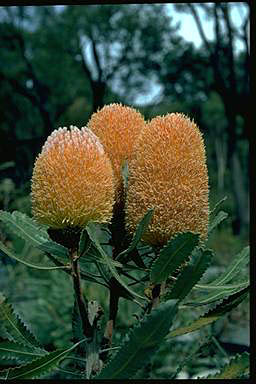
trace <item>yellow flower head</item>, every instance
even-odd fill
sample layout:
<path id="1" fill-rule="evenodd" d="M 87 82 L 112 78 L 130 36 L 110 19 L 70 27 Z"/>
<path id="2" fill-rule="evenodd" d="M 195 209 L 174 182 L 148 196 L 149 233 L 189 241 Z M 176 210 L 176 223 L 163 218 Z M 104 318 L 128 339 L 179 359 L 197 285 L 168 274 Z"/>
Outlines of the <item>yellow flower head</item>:
<path id="1" fill-rule="evenodd" d="M 105 106 L 100 110 L 93 114 L 88 124 L 88 126 L 99 138 L 104 147 L 105 151 L 108 155 L 111 161 L 113 168 L 116 186 L 116 199 L 118 200 L 122 197 L 123 183 L 121 169 L 125 162 L 130 160 L 134 144 L 145 123 L 144 117 L 137 111 L 133 108 L 114 103 Z"/>
<path id="2" fill-rule="evenodd" d="M 142 240 L 155 245 L 163 245 L 177 232 L 189 231 L 200 234 L 201 241 L 207 238 L 209 208 L 208 203 L 208 176 L 204 143 L 202 136 L 196 124 L 183 114 L 177 113 L 172 113 L 162 117 L 153 118 L 143 129 L 134 149 L 133 157 L 129 166 L 129 175 L 126 208 L 126 224 L 129 231 L 134 232 L 137 224 L 150 208 L 154 208 L 154 214 L 148 229 Z"/>
<path id="3" fill-rule="evenodd" d="M 96 136 L 86 127 L 79 129 L 77 127 L 71 126 L 69 131 L 66 127 L 55 130 L 48 138 L 35 162 L 33 171 L 32 182 L 32 211 L 34 216 L 40 223 L 45 224 L 55 229 L 61 229 L 67 227 L 85 227 L 89 221 L 102 222 L 107 222 L 111 220 L 114 201 L 114 183 L 112 167 L 110 161 L 104 151 L 103 147 Z"/>

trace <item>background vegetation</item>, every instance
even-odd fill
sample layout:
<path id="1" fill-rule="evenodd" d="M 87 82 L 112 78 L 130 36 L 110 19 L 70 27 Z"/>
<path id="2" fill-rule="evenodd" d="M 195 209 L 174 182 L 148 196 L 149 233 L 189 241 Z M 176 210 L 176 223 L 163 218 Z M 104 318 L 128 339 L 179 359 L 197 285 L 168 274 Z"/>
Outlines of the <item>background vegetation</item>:
<path id="1" fill-rule="evenodd" d="M 142 112 L 147 119 L 170 112 L 183 112 L 195 120 L 205 137 L 209 174 L 211 208 L 219 199 L 228 196 L 221 206 L 230 216 L 210 238 L 209 244 L 216 252 L 216 259 L 210 273 L 216 274 L 231 262 L 231 257 L 248 244 L 249 213 L 248 194 L 248 147 L 249 125 L 248 116 L 249 80 L 249 45 L 248 38 L 249 8 L 247 4 L 212 3 L 195 5 L 191 4 L 175 5 L 176 12 L 192 14 L 202 40 L 202 45 L 198 48 L 181 37 L 164 4 L 67 6 L 63 7 L 47 6 L 0 7 L 0 208 L 11 212 L 17 209 L 30 215 L 30 180 L 34 161 L 48 135 L 59 126 L 76 125 L 80 127 L 86 124 L 93 111 L 107 103 L 118 102 L 134 106 Z M 46 275 L 26 269 L 1 256 L 0 263 L 0 290 L 4 292 L 27 321 L 35 327 L 40 339 L 51 348 L 62 347 L 71 337 L 71 327 L 69 319 L 73 304 L 68 277 L 55 270 Z M 226 354 L 248 350 L 248 303 L 244 303 L 218 324 L 216 349 L 224 359 Z M 164 377 L 175 364 L 174 357 L 170 352 L 174 342 L 178 347 L 186 340 L 186 348 L 180 347 L 181 354 L 185 354 L 193 344 L 193 339 L 175 341 L 165 346 L 154 362 L 154 377 Z M 122 303 L 117 325 L 116 342 L 132 317 L 133 309 L 132 304 Z M 206 368 L 211 368 L 211 363 L 205 350 L 201 359 L 192 360 L 186 373 L 190 377 Z M 161 90 L 155 101 L 145 105 L 136 105 L 137 97 L 151 92 L 153 82 Z M 0 237 L 6 244 L 11 243 L 16 250 L 27 252 L 23 242 L 2 231 L 0 225 Z M 86 287 L 88 297 L 96 298 L 104 307 L 106 301 L 106 292 L 93 285 Z M 232 23 L 231 12 L 233 6 L 241 7 L 243 14 L 243 22 L 239 28 Z M 205 32 L 205 17 L 213 21 L 214 29 L 214 39 L 209 41 Z M 235 45 L 239 39 L 242 47 L 238 52 Z M 205 337 L 214 330 L 207 329 Z"/>

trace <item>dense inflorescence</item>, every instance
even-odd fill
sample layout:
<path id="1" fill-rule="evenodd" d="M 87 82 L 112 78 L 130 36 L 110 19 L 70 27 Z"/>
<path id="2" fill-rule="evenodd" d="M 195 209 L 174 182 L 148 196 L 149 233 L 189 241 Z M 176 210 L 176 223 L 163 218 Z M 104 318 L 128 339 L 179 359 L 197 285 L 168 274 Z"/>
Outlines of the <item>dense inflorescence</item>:
<path id="1" fill-rule="evenodd" d="M 88 126 L 99 138 L 112 163 L 116 185 L 116 201 L 122 199 L 123 183 L 121 171 L 126 159 L 129 163 L 133 149 L 135 143 L 145 123 L 144 117 L 137 111 L 133 108 L 114 103 L 105 106 L 97 112 L 93 114 L 88 124 Z"/>
<path id="2" fill-rule="evenodd" d="M 59 229 L 69 227 L 84 227 L 89 221 L 102 222 L 108 222 L 111 220 L 114 201 L 114 181 L 113 172 L 110 160 L 105 153 L 102 145 L 97 137 L 86 127 L 79 129 L 77 127 L 71 126 L 69 131 L 66 127 L 55 130 L 48 138 L 35 162 L 32 177 L 32 211 L 34 216 L 40 223 L 48 225 L 49 227 Z"/>
<path id="3" fill-rule="evenodd" d="M 126 226 L 131 233 L 135 231 L 137 224 L 150 208 L 154 208 L 154 214 L 148 229 L 142 238 L 147 242 L 156 245 L 165 244 L 175 233 L 189 231 L 200 234 L 201 240 L 207 239 L 209 209 L 208 204 L 208 174 L 206 162 L 205 148 L 202 136 L 196 124 L 184 115 L 179 113 L 172 113 L 162 117 L 153 118 L 143 129 L 137 141 L 129 167 L 129 175 L 126 208 Z"/>

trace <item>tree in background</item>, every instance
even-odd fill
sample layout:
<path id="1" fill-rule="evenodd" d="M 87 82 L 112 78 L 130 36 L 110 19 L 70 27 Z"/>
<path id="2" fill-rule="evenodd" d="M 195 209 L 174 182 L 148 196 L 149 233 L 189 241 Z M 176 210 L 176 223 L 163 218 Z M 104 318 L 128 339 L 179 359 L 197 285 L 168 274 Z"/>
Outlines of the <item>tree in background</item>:
<path id="1" fill-rule="evenodd" d="M 235 219 L 233 223 L 233 229 L 236 234 L 240 233 L 241 228 L 248 228 L 249 219 L 248 196 L 246 186 L 247 172 L 243 171 L 241 163 L 241 145 L 247 146 L 247 141 L 249 134 L 248 112 L 249 96 L 249 48 L 248 35 L 249 13 L 245 16 L 243 26 L 239 28 L 232 24 L 231 15 L 231 4 L 224 3 L 202 4 L 197 6 L 193 4 L 175 5 L 177 11 L 191 13 L 197 26 L 203 45 L 200 49 L 195 49 L 191 43 L 185 43 L 180 39 L 174 38 L 180 54 L 173 56 L 172 50 L 167 54 L 160 74 L 164 88 L 164 94 L 184 103 L 196 117 L 199 121 L 203 115 L 209 131 L 209 135 L 214 141 L 218 170 L 219 186 L 224 187 L 224 173 L 226 162 L 231 174 L 235 207 Z M 198 11 L 201 6 L 208 18 L 212 18 L 214 25 L 214 36 L 213 41 L 208 40 Z M 243 43 L 244 48 L 239 54 L 235 54 L 235 38 L 239 38 Z M 209 120 L 209 111 L 211 116 Z"/>
<path id="2" fill-rule="evenodd" d="M 229 180 L 226 165 L 230 171 L 234 188 L 235 220 L 233 224 L 235 233 L 248 226 L 248 207 L 246 171 L 241 170 L 247 165 L 241 163 L 247 155 L 248 120 L 247 107 L 249 92 L 248 68 L 249 64 L 249 45 L 247 37 L 248 16 L 240 29 L 232 24 L 230 17 L 231 4 L 193 5 L 175 5 L 178 10 L 193 13 L 204 45 L 197 49 L 177 34 L 177 26 L 173 26 L 172 19 L 167 13 L 166 4 L 119 5 L 12 7 L 0 7 L 0 50 L 1 58 L 0 69 L 1 143 L 10 150 L 0 152 L 2 161 L 16 161 L 16 181 L 22 183 L 30 178 L 33 161 L 46 137 L 59 125 L 85 125 L 94 110 L 106 103 L 119 101 L 134 105 L 138 95 L 151 91 L 152 83 L 160 84 L 162 89 L 160 100 L 144 109 L 146 117 L 173 111 L 186 113 L 193 117 L 206 134 L 206 141 L 213 156 L 213 167 L 217 168 L 218 187 L 222 195 Z M 212 41 L 208 41 L 198 12 L 200 6 L 214 22 L 215 37 Z M 244 50 L 235 55 L 234 38 L 239 38 L 244 44 Z"/>
<path id="3" fill-rule="evenodd" d="M 79 100 L 83 99 L 84 117 L 80 123 L 85 124 L 91 113 L 108 101 L 118 101 L 122 96 L 131 100 L 138 91 L 147 89 L 148 79 L 159 62 L 167 37 L 174 32 L 175 28 L 171 26 L 163 5 L 145 5 L 102 6 L 98 5 L 86 6 L 66 6 L 61 9 L 51 6 L 33 7 L 2 7 L 0 15 L 1 20 L 0 25 L 1 52 L 0 79 L 4 92 L 9 97 L 4 96 L 3 119 L 7 130 L 2 137 L 11 141 L 11 147 L 32 146 L 34 149 L 33 158 L 44 140 L 58 124 L 69 120 L 65 114 L 73 104 L 81 105 Z M 112 89 L 122 90 L 121 95 L 114 96 Z M 25 165 L 31 173 L 30 156 Z"/>

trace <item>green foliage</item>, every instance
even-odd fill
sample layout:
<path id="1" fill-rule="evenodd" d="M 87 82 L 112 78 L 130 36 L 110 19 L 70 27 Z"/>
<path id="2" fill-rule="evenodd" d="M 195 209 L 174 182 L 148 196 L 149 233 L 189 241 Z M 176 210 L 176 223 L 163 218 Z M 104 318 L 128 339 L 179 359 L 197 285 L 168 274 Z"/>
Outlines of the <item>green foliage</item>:
<path id="1" fill-rule="evenodd" d="M 166 337 L 171 338 L 193 332 L 201 328 L 214 322 L 240 304 L 246 297 L 250 289 L 247 287 L 230 296 L 222 301 L 213 308 L 187 326 L 175 329 L 168 334 Z"/>
<path id="2" fill-rule="evenodd" d="M 38 225 L 34 220 L 23 213 L 15 211 L 11 214 L 5 211 L 0 211 L 0 220 L 2 220 L 9 230 L 19 237 L 27 242 L 31 245 L 37 247 L 45 252 L 49 252 L 53 255 L 63 260 L 67 259 L 68 251 L 65 247 L 50 240 L 49 236 L 47 232 L 46 228 Z"/>
<path id="3" fill-rule="evenodd" d="M 161 249 L 158 257 L 152 265 L 151 271 L 150 278 L 153 283 L 159 283 L 165 280 L 170 275 L 183 263 L 187 261 L 191 254 L 194 248 L 198 245 L 199 239 L 199 235 L 189 232 L 176 235 L 174 238 L 170 239 L 166 246 Z"/>
<path id="4" fill-rule="evenodd" d="M 153 209 L 149 209 L 148 211 L 138 224 L 135 231 L 131 242 L 128 248 L 120 253 L 117 257 L 117 260 L 121 261 L 126 262 L 129 260 L 129 255 L 136 247 L 140 241 L 143 234 L 147 228 L 150 222 L 153 215 L 154 211 Z"/>
<path id="5" fill-rule="evenodd" d="M 132 378 L 139 369 L 150 360 L 157 349 L 160 343 L 166 335 L 172 323 L 173 319 L 177 312 L 177 302 L 174 300 L 169 300 L 156 309 L 142 321 L 140 325 L 134 328 L 128 335 L 129 339 L 128 341 L 124 341 L 120 349 L 108 364 L 101 372 L 97 379 L 127 379 Z"/>
<path id="6" fill-rule="evenodd" d="M 219 373 L 218 373 L 214 375 L 210 375 L 204 378 L 199 378 L 202 379 L 223 379 L 221 380 L 230 379 L 235 379 L 244 378 L 242 377 L 248 378 L 250 362 L 249 359 L 249 355 L 246 351 L 244 353 L 240 355 L 236 355 L 234 358 L 230 359 L 229 363 L 224 366 Z"/>
<path id="7" fill-rule="evenodd" d="M 18 379 L 35 379 L 44 376 L 55 369 L 60 361 L 68 354 L 78 346 L 82 342 L 80 342 L 67 349 L 58 350 L 53 352 L 48 353 L 47 355 L 39 358 L 25 365 L 22 365 L 16 368 L 7 369 L 0 372 L 0 377 L 5 380 Z"/>
<path id="8" fill-rule="evenodd" d="M 22 363 L 33 360 L 37 357 L 41 357 L 48 353 L 47 352 L 42 350 L 31 347 L 28 345 L 20 344 L 16 342 L 6 340 L 0 342 L 0 359 L 13 359 L 17 361 L 18 363 Z"/>
<path id="9" fill-rule="evenodd" d="M 130 288 L 127 285 L 120 276 L 117 271 L 111 258 L 105 253 L 103 249 L 99 243 L 97 238 L 95 235 L 95 230 L 98 226 L 92 223 L 89 223 L 86 228 L 87 228 L 87 232 L 90 238 L 93 242 L 100 253 L 103 259 L 106 263 L 107 264 L 109 269 L 112 274 L 120 284 L 128 293 L 131 297 L 137 297 L 141 299 L 146 299 L 140 295 Z"/>
<path id="10" fill-rule="evenodd" d="M 205 285 L 199 284 L 195 287 L 198 289 L 210 292 L 207 294 L 199 295 L 192 305 L 197 305 L 208 304 L 221 299 L 237 292 L 242 288 L 244 288 L 249 285 L 248 279 L 242 279 L 243 271 L 249 262 L 249 246 L 247 246 L 239 253 L 234 258 L 223 274 L 213 281 Z"/>
<path id="11" fill-rule="evenodd" d="M 246 247 L 234 257 L 223 273 L 210 280 L 205 274 L 214 259 L 213 251 L 199 246 L 199 235 L 190 232 L 177 234 L 162 249 L 145 246 L 141 239 L 153 215 L 153 210 L 149 210 L 139 223 L 128 247 L 119 253 L 117 260 L 112 258 L 111 227 L 90 223 L 81 233 L 77 251 L 81 279 L 89 281 L 85 287 L 81 282 L 81 297 L 90 297 L 96 294 L 95 283 L 101 293 L 97 296 L 100 306 L 96 301 L 84 299 L 89 322 L 94 329 L 91 341 L 86 340 L 81 309 L 78 305 L 79 296 L 76 291 L 72 316 L 72 293 L 70 289 L 70 281 L 62 276 L 62 270 L 69 274 L 73 281 L 78 277 L 74 269 L 71 251 L 50 239 L 46 229 L 24 214 L 16 211 L 12 213 L 0 211 L 0 219 L 7 230 L 14 235 L 11 246 L 0 240 L 0 250 L 6 255 L 26 266 L 32 267 L 35 275 L 28 283 L 32 285 L 32 290 L 41 292 L 40 303 L 42 323 L 33 329 L 40 335 L 44 328 L 52 332 L 48 339 L 41 335 L 39 340 L 56 340 L 56 345 L 51 345 L 51 352 L 40 344 L 24 323 L 30 318 L 30 312 L 23 311 L 26 321 L 22 321 L 5 298 L 1 299 L 0 312 L 0 353 L 1 361 L 0 376 L 7 379 L 44 377 L 52 374 L 62 377 L 96 378 L 121 379 L 142 377 L 151 379 L 150 369 L 154 370 L 155 354 L 160 344 L 164 345 L 177 337 L 206 329 L 235 308 L 247 298 L 249 287 L 246 269 L 249 262 L 249 247 Z M 122 299 L 119 308 L 125 308 L 118 318 L 124 329 L 116 327 L 114 338 L 115 342 L 113 348 L 106 342 L 109 323 L 105 315 L 100 319 L 104 311 L 113 317 L 113 286 L 115 296 Z M 222 364 L 217 366 L 220 377 L 242 377 L 249 371 L 244 358 L 231 360 L 232 371 Z M 210 345 L 210 340 L 206 343 L 199 337 L 199 345 L 174 365 L 168 378 L 174 378 L 201 353 L 200 345 Z M 166 280 L 166 291 L 159 293 L 159 305 L 155 304 L 152 290 L 152 298 L 145 293 Z M 222 211 L 213 217 L 220 203 L 212 210 L 209 231 L 213 230 L 227 215 Z M 53 270 L 51 282 L 46 291 L 40 283 L 41 270 Z M 192 312 L 194 319 L 188 317 L 183 325 L 179 322 L 183 315 L 181 308 L 188 314 Z M 55 324 L 49 324 L 42 319 L 52 312 Z M 100 291 L 105 288 L 111 292 L 110 307 L 108 308 L 106 291 Z M 216 304 L 201 315 L 199 310 L 212 303 Z M 170 328 L 177 313 L 178 326 L 170 332 Z M 64 312 L 56 311 L 54 306 L 58 302 Z M 113 356 L 105 356 L 113 349 L 119 349 Z M 131 331 L 126 335 L 125 329 L 132 325 Z M 132 321 L 127 314 L 132 315 L 135 310 L 135 317 Z M 66 347 L 70 341 L 74 342 L 71 347 Z M 139 305 L 141 312 L 136 314 Z M 38 291 L 34 288 L 38 282 Z M 143 300 L 143 305 L 136 298 Z M 71 320 L 70 326 L 65 325 Z M 18 278 L 14 287 L 19 283 Z"/>
<path id="12" fill-rule="evenodd" d="M 171 290 L 166 296 L 167 299 L 177 299 L 180 301 L 184 299 L 194 286 L 201 278 L 209 266 L 212 260 L 213 255 L 212 251 L 200 249 L 196 251 L 192 261 L 187 265 L 185 267 L 180 274 L 177 279 L 177 280 Z"/>
<path id="13" fill-rule="evenodd" d="M 15 314 L 11 305 L 6 298 L 1 298 L 0 307 L 0 318 L 2 326 L 6 330 L 8 337 L 9 341 L 14 341 L 23 345 L 28 345 L 31 349 L 31 345 L 35 350 L 41 349 L 41 344 L 37 341 L 35 337 L 19 317 L 19 316 Z"/>
<path id="14" fill-rule="evenodd" d="M 43 258 L 41 259 L 39 264 L 38 264 L 33 261 L 27 260 L 28 259 L 28 255 L 27 253 L 23 253 L 21 254 L 22 258 L 16 255 L 14 251 L 13 251 L 8 248 L 0 241 L 0 250 L 2 251 L 11 258 L 19 262 L 23 263 L 23 264 L 32 268 L 44 270 L 52 270 L 65 268 L 67 267 L 63 265 L 59 266 L 52 266 L 48 264 L 50 263 L 44 260 L 46 259 Z"/>
<path id="15" fill-rule="evenodd" d="M 208 233 L 210 234 L 213 230 L 218 225 L 229 216 L 228 215 L 226 212 L 222 211 L 220 211 L 212 220 L 209 225 Z"/>

